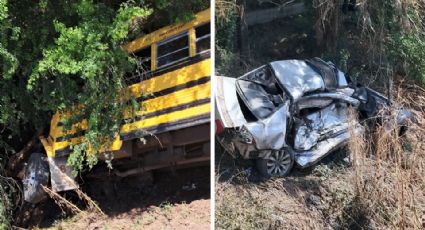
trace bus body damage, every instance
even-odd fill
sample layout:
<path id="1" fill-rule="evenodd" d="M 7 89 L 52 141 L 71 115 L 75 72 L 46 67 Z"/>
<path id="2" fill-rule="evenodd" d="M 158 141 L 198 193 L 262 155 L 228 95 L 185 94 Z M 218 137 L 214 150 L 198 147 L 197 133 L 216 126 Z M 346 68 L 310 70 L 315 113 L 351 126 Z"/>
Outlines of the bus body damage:
<path id="1" fill-rule="evenodd" d="M 102 178 L 115 177 L 124 177 L 143 173 L 158 169 L 170 167 L 186 167 L 198 164 L 208 164 L 210 157 L 210 84 L 211 65 L 210 52 L 210 10 L 208 9 L 195 15 L 192 21 L 170 25 L 127 43 L 122 48 L 138 59 L 140 64 L 144 69 L 143 73 L 128 74 L 123 77 L 128 86 L 125 90 L 139 105 L 140 110 L 132 112 L 125 110 L 123 119 L 117 122 L 122 125 L 110 144 L 102 146 L 97 156 L 99 160 L 111 161 L 113 168 L 110 170 L 105 167 L 99 171 L 98 167 L 91 170 L 84 170 L 85 175 L 98 178 L 100 173 Z M 49 187 L 56 192 L 71 190 L 78 188 L 78 178 L 73 177 L 72 170 L 67 164 L 69 156 L 73 151 L 73 147 L 83 142 L 88 123 L 85 119 L 71 125 L 70 129 L 65 129 L 63 121 L 72 116 L 71 111 L 61 113 L 57 112 L 52 118 L 49 132 L 39 138 L 43 146 L 44 153 L 36 153 L 32 154 L 26 168 L 23 179 L 25 200 L 32 203 L 37 203 L 47 196 L 41 186 Z M 95 154 L 89 150 L 84 154 Z"/>
<path id="2" fill-rule="evenodd" d="M 389 114 L 379 112 L 387 109 L 391 106 L 389 100 L 372 89 L 351 83 L 342 72 L 329 62 L 325 62 L 318 58 L 309 60 L 296 60 L 276 61 L 258 68 L 236 79 L 224 77 L 218 77 L 216 101 L 219 121 L 226 128 L 216 136 L 222 146 L 235 157 L 240 156 L 246 159 L 256 159 L 259 171 L 266 176 L 283 176 L 289 173 L 294 163 L 301 168 L 306 168 L 314 164 L 331 152 L 345 145 L 352 135 L 363 135 L 366 126 L 353 117 L 359 117 L 360 121 L 373 119 L 379 122 L 391 122 Z M 411 113 L 393 104 L 395 108 L 395 119 L 399 127 L 406 126 Z M 219 87 L 234 88 L 233 92 L 226 92 L 225 96 Z"/>

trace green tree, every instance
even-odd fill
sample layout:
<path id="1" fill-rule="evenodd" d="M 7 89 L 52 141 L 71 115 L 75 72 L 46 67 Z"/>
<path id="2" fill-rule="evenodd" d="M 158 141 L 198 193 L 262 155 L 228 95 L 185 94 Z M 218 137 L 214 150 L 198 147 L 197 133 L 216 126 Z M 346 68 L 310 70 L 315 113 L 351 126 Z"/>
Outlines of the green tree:
<path id="1" fill-rule="evenodd" d="M 210 1 L 204 0 L 174 1 L 170 0 L 120 0 L 102 0 L 98 1 L 88 0 L 24 0 L 14 1 L 0 0 L 0 164 L 1 174 L 10 156 L 21 150 L 28 141 L 40 130 L 48 131 L 51 116 L 57 111 L 73 111 L 75 115 L 65 122 L 67 127 L 77 121 L 84 119 L 89 120 L 89 126 L 84 135 L 84 142 L 74 147 L 69 162 L 78 172 L 87 165 L 91 167 L 98 161 L 96 157 L 87 158 L 85 152 L 89 146 L 96 151 L 118 133 L 123 114 L 123 107 L 130 105 L 122 90 L 127 86 L 122 80 L 123 75 L 137 69 L 137 60 L 122 50 L 121 45 L 130 40 L 171 23 L 189 20 L 195 13 L 208 7 Z M 10 208 L 9 203 L 3 195 L 10 191 L 4 183 L 0 181 L 0 220 L 7 219 Z"/>

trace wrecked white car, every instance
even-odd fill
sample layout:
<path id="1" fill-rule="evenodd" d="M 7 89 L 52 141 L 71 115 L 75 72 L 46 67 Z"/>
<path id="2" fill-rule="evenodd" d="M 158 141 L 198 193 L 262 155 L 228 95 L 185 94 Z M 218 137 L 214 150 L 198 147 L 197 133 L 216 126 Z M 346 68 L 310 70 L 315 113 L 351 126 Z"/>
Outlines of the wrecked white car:
<path id="1" fill-rule="evenodd" d="M 255 159 L 259 172 L 266 177 L 285 176 L 290 172 L 295 163 L 298 167 L 305 168 L 313 165 L 330 153 L 346 144 L 352 134 L 364 134 L 364 125 L 355 119 L 350 119 L 349 112 L 350 107 L 357 111 L 360 120 L 376 118 L 380 110 L 390 105 L 389 99 L 369 88 L 355 85 L 339 70 L 330 62 L 326 62 L 318 58 L 307 60 L 292 60 L 276 61 L 260 67 L 238 78 L 217 77 L 216 92 L 216 131 L 217 139 L 224 149 L 234 157 L 241 157 L 245 159 Z M 404 127 L 411 114 L 403 109 L 397 109 L 396 119 L 400 127 Z"/>

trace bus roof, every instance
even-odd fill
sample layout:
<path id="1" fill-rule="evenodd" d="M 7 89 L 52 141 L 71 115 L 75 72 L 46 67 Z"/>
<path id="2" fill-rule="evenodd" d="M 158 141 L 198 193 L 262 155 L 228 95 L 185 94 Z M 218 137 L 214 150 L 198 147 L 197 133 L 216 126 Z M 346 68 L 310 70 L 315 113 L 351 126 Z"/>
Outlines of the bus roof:
<path id="1" fill-rule="evenodd" d="M 153 44 L 180 33 L 189 29 L 205 23 L 210 21 L 210 8 L 200 12 L 195 15 L 195 19 L 189 22 L 185 23 L 179 23 L 164 27 L 146 35 L 128 43 L 122 46 L 127 52 L 131 53 L 143 48 L 147 47 Z"/>

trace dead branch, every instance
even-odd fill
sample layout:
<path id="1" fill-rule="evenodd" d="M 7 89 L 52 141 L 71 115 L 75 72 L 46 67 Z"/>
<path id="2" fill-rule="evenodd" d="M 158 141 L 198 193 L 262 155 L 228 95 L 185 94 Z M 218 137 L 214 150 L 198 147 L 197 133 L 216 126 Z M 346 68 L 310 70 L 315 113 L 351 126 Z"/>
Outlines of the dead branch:
<path id="1" fill-rule="evenodd" d="M 89 209 L 92 210 L 96 211 L 102 215 L 106 215 L 100 208 L 97 203 L 90 198 L 90 197 L 79 189 L 77 189 L 75 190 L 79 198 L 86 201 L 89 206 Z"/>
<path id="2" fill-rule="evenodd" d="M 24 160 L 28 159 L 30 152 L 36 144 L 38 140 L 38 137 L 42 134 L 43 130 L 44 129 L 39 129 L 36 133 L 31 139 L 24 147 L 24 148 L 10 157 L 8 163 L 6 173 L 7 176 L 12 177 L 16 177 L 22 167 L 23 164 L 22 164 Z"/>
<path id="3" fill-rule="evenodd" d="M 54 200 L 55 200 L 56 204 L 58 204 L 61 209 L 66 208 L 70 210 L 75 214 L 81 213 L 83 211 L 80 209 L 75 205 L 69 201 L 67 200 L 57 193 L 45 186 L 41 185 L 44 191 Z"/>

